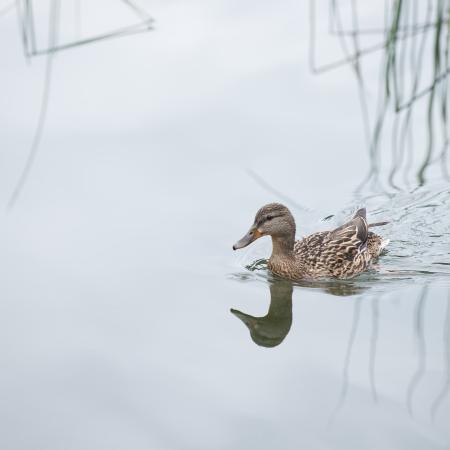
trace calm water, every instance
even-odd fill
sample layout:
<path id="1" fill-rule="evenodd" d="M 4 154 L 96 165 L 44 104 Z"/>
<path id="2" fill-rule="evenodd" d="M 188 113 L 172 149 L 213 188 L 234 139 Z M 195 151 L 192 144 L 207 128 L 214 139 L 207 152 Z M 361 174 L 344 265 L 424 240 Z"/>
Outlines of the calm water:
<path id="1" fill-rule="evenodd" d="M 436 177 L 424 186 L 354 193 L 368 166 L 352 79 L 340 72 L 320 80 L 309 74 L 296 14 L 305 17 L 306 9 L 289 4 L 281 12 L 265 4 L 254 18 L 248 10 L 238 14 L 222 6 L 204 12 L 199 2 L 189 11 L 157 7 L 163 25 L 153 40 L 124 40 L 102 48 L 103 61 L 93 47 L 59 57 L 47 130 L 33 175 L 15 209 L 0 218 L 1 449 L 18 449 L 168 449 L 439 449 L 450 448 L 450 186 Z M 293 284 L 273 279 L 259 260 L 270 256 L 270 242 L 264 238 L 238 253 L 230 247 L 248 229 L 258 208 L 264 203 L 282 200 L 294 211 L 299 236 L 339 225 L 359 206 L 366 205 L 370 221 L 390 220 L 390 225 L 377 230 L 392 242 L 374 270 L 353 280 Z M 9 87 L 7 128 L 1 131 L 1 204 L 5 204 L 24 159 L 36 111 L 25 111 L 12 100 L 26 90 L 39 92 L 39 84 L 20 58 L 20 42 L 14 43 L 2 79 Z M 291 202 L 259 185 L 254 173 L 262 177 Z M 87 58 L 93 66 L 91 74 L 72 75 Z M 133 69 L 117 68 L 118 53 Z M 186 77 L 174 77 L 181 57 Z M 195 27 L 208 15 L 209 27 Z M 169 19 L 182 29 L 173 35 Z M 13 20 L 2 32 L 16 30 Z M 232 44 L 227 31 L 234 23 Z M 153 64 L 140 58 L 144 50 Z"/>

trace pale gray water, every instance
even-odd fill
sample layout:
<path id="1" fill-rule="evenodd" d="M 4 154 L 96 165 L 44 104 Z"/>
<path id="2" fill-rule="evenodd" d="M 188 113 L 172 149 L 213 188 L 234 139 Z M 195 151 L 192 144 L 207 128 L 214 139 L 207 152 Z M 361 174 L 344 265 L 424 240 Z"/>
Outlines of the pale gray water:
<path id="1" fill-rule="evenodd" d="M 266 1 L 234 9 L 226 2 L 155 4 L 158 32 L 57 55 L 46 133 L 34 171 L 14 211 L 1 213 L 0 254 L 1 417 L 0 446 L 5 449 L 118 449 L 432 449 L 449 448 L 450 376 L 450 186 L 437 178 L 421 188 L 353 193 L 368 167 L 354 83 L 345 71 L 316 78 L 307 71 L 305 39 L 306 8 L 286 1 L 281 9 Z M 230 247 L 246 231 L 260 205 L 281 198 L 261 187 L 246 170 L 253 171 L 304 208 L 290 205 L 299 225 L 298 236 L 339 224 L 359 205 L 367 206 L 370 221 L 391 220 L 379 232 L 391 239 L 389 250 L 372 272 L 347 282 L 300 283 L 292 288 L 275 283 L 272 312 L 255 341 L 231 308 L 253 316 L 265 316 L 269 309 L 271 277 L 265 270 L 248 270 L 246 266 L 270 253 L 270 243 L 263 239 L 237 254 Z M 1 130 L 0 203 L 5 205 L 24 160 L 38 109 L 42 60 L 25 67 L 18 39 L 5 49 L 5 67 L 0 74 L 7 101 L 0 117 L 9 125 Z M 2 36 L 16 37 L 16 21 L 4 18 Z M 263 348 L 262 341 L 280 345 Z"/>

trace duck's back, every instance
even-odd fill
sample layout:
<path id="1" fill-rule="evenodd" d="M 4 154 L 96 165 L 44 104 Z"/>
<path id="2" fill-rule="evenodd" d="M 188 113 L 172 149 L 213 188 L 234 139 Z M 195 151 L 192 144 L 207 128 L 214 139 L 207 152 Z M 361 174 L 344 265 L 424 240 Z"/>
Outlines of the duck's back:
<path id="1" fill-rule="evenodd" d="M 294 249 L 295 257 L 305 276 L 314 278 L 327 277 L 349 278 L 358 274 L 367 269 L 371 260 L 379 255 L 380 248 L 382 241 L 380 237 L 369 231 L 365 209 L 359 209 L 350 221 L 334 230 L 315 233 L 295 242 Z"/>

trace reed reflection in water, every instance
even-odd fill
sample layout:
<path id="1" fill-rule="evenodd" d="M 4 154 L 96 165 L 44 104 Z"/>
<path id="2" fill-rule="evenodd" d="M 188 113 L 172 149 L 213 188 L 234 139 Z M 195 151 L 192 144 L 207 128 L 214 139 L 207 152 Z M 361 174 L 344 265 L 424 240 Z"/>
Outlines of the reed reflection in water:
<path id="1" fill-rule="evenodd" d="M 0 11 L 0 16 L 13 11 L 14 7 L 17 13 L 23 52 L 26 59 L 43 56 L 46 58 L 45 73 L 39 114 L 27 158 L 9 199 L 8 204 L 8 209 L 12 209 L 16 203 L 31 173 L 34 164 L 37 158 L 45 126 L 51 90 L 54 57 L 57 53 L 95 43 L 146 32 L 153 30 L 154 20 L 147 11 L 130 0 L 123 0 L 116 2 L 115 7 L 122 7 L 121 17 L 125 24 L 127 20 L 132 22 L 118 27 L 108 27 L 106 31 L 101 32 L 97 30 L 86 32 L 83 27 L 84 17 L 81 0 L 77 0 L 74 4 L 74 8 L 68 18 L 62 14 L 61 0 L 51 0 L 34 4 L 33 0 L 17 0 Z M 107 14 L 102 14 L 105 18 L 111 13 L 110 9 Z M 87 10 L 92 13 L 92 4 Z"/>
<path id="2" fill-rule="evenodd" d="M 449 138 L 448 109 L 448 91 L 450 32 L 450 2 L 438 0 L 423 2 L 416 0 L 403 1 L 399 0 L 379 2 L 370 7 L 367 3 L 355 1 L 341 1 L 317 2 L 310 0 L 310 65 L 313 72 L 319 74 L 348 65 L 354 73 L 357 84 L 365 137 L 370 157 L 370 171 L 359 187 L 367 185 L 379 189 L 385 184 L 390 188 L 398 189 L 410 185 L 413 173 L 416 182 L 423 186 L 433 166 L 440 167 L 442 178 L 449 180 L 448 156 Z M 321 45 L 336 46 L 335 39 L 343 57 L 329 62 L 318 62 Z M 327 30 L 319 29 L 318 17 L 329 16 Z M 374 67 L 379 71 L 378 87 L 374 81 Z M 375 100 L 371 92 L 376 92 Z"/>
<path id="3" fill-rule="evenodd" d="M 345 288 L 346 282 L 336 282 L 334 287 L 332 282 L 295 284 L 286 280 L 272 279 L 268 282 L 270 294 L 270 302 L 267 314 L 259 317 L 231 308 L 231 313 L 241 320 L 248 329 L 253 342 L 259 346 L 271 348 L 281 345 L 290 331 L 293 323 L 293 292 L 298 293 L 296 309 L 298 316 L 294 322 L 298 327 L 302 327 L 301 297 L 303 289 L 316 289 L 335 296 L 349 297 L 346 301 L 353 302 L 351 325 L 348 331 L 346 348 L 343 358 L 340 389 L 334 409 L 330 413 L 328 425 L 332 426 L 345 406 L 351 389 L 350 370 L 352 364 L 362 364 L 358 359 L 353 360 L 354 349 L 357 341 L 361 318 L 361 309 L 364 304 L 370 307 L 371 324 L 370 337 L 367 343 L 368 365 L 367 369 L 369 390 L 374 405 L 383 402 L 383 395 L 379 395 L 379 389 L 385 379 L 377 379 L 377 360 L 384 355 L 378 355 L 378 342 L 381 336 L 382 324 L 380 322 L 381 310 L 384 298 L 375 296 L 369 297 L 360 295 L 362 291 L 367 291 L 367 287 L 356 287 L 351 283 Z M 427 369 L 427 348 L 424 324 L 427 303 L 430 293 L 430 286 L 426 283 L 420 288 L 412 316 L 411 326 L 414 336 L 415 360 L 415 368 L 408 379 L 404 378 L 402 383 L 405 388 L 405 399 L 404 408 L 410 416 L 414 417 L 414 397 L 423 380 L 434 373 L 433 368 Z M 428 415 L 433 421 L 448 399 L 450 388 L 450 293 L 449 295 L 442 330 L 443 344 L 442 349 L 443 371 L 441 386 L 436 395 L 427 399 L 430 406 Z M 407 355 L 406 347 L 402 352 Z M 421 405 L 425 402 L 421 398 Z"/>

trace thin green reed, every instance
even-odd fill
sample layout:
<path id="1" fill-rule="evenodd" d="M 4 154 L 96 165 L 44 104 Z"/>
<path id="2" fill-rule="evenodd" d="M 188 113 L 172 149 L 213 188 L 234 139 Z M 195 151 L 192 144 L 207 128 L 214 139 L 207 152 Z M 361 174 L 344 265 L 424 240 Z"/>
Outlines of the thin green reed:
<path id="1" fill-rule="evenodd" d="M 434 63 L 433 84 L 429 95 L 427 112 L 428 132 L 428 142 L 425 157 L 420 167 L 417 176 L 420 185 L 424 184 L 425 180 L 425 172 L 430 163 L 433 151 L 434 137 L 434 102 L 436 91 L 436 84 L 441 72 L 441 35 L 444 12 L 444 4 L 443 0 L 438 0 L 436 12 L 436 24 L 434 46 Z"/>
<path id="2" fill-rule="evenodd" d="M 382 29 L 376 27 L 366 28 L 360 26 L 358 0 L 329 0 L 330 22 L 336 26 L 335 30 L 330 26 L 330 31 L 338 36 L 344 56 L 342 60 L 323 65 L 316 73 L 334 69 L 347 63 L 351 65 L 356 76 L 365 127 L 369 132 L 370 171 L 360 187 L 370 181 L 374 185 L 380 185 L 382 163 L 389 158 L 391 162 L 386 181 L 390 187 L 397 188 L 396 176 L 403 172 L 403 181 L 407 186 L 411 175 L 414 171 L 416 182 L 421 185 L 425 183 L 428 170 L 434 162 L 440 162 L 443 175 L 448 178 L 447 155 L 449 144 L 448 115 L 448 92 L 450 25 L 450 0 L 385 0 L 384 5 L 385 24 Z M 383 53 L 380 63 L 380 77 L 374 123 L 370 124 L 370 113 L 365 93 L 365 82 L 362 57 L 380 49 Z M 344 1 L 350 2 L 349 12 L 352 29 L 344 30 L 341 8 Z M 360 37 L 377 33 L 384 37 L 382 42 L 365 47 Z M 391 144 L 387 146 L 384 137 L 388 129 L 386 122 L 390 112 L 394 113 L 391 123 Z M 425 139 L 420 148 L 414 137 L 424 135 Z M 442 148 L 436 157 L 436 147 L 442 142 Z M 345 38 L 348 34 L 351 38 L 349 46 Z M 426 105 L 419 101 L 426 98 Z"/>
<path id="3" fill-rule="evenodd" d="M 112 31 L 83 38 L 81 36 L 81 8 L 79 0 L 75 4 L 75 17 L 78 35 L 75 41 L 60 43 L 59 35 L 60 23 L 60 0 L 50 0 L 49 5 L 48 36 L 47 45 L 38 46 L 35 28 L 36 26 L 32 0 L 17 0 L 12 3 L 17 12 L 24 55 L 27 59 L 44 55 L 47 59 L 46 64 L 43 91 L 39 115 L 28 155 L 21 173 L 10 197 L 7 208 L 12 209 L 16 203 L 29 177 L 36 159 L 44 130 L 51 88 L 51 80 L 53 57 L 58 52 L 110 39 L 149 31 L 153 29 L 153 20 L 146 11 L 137 5 L 131 0 L 121 0 L 126 8 L 132 11 L 139 21 L 130 25 L 115 29 Z M 0 10 L 0 15 L 8 12 L 9 8 Z M 42 3 L 36 2 L 38 8 L 42 8 Z"/>
<path id="4" fill-rule="evenodd" d="M 391 76 L 393 84 L 396 105 L 398 101 L 398 83 L 396 71 L 396 63 L 397 41 L 400 19 L 402 11 L 403 0 L 396 0 L 394 3 L 394 12 L 393 19 L 387 39 L 386 52 L 387 57 L 386 66 L 385 87 L 387 99 L 391 94 L 390 83 Z"/>

